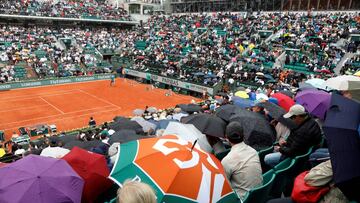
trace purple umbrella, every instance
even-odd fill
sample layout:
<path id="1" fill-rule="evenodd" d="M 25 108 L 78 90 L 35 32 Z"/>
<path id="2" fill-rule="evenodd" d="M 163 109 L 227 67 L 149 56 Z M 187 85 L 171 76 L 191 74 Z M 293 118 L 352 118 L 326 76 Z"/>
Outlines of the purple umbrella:
<path id="1" fill-rule="evenodd" d="M 54 203 L 67 202 L 80 203 L 84 182 L 82 178 L 69 166 L 65 160 L 45 157 L 34 155 L 30 155 L 13 163 L 0 168 L 0 172 L 1 176 L 0 181 L 0 202 L 27 203 L 43 203 L 50 202 Z"/>
<path id="2" fill-rule="evenodd" d="M 296 102 L 299 104 L 303 105 L 306 110 L 312 115 L 317 117 L 323 120 L 325 119 L 325 115 L 330 105 L 331 95 L 328 93 L 320 90 L 308 89 L 298 93 L 295 98 Z"/>

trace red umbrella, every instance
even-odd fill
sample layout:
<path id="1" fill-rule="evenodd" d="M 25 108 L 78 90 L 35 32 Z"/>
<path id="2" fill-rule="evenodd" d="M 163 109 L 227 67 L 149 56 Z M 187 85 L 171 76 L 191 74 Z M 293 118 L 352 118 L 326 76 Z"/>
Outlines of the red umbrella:
<path id="1" fill-rule="evenodd" d="M 278 101 L 279 106 L 286 110 L 287 111 L 289 111 L 290 107 L 294 105 L 295 103 L 293 99 L 286 95 L 281 93 L 276 93 L 272 95 L 271 96 L 271 97 L 276 98 Z"/>
<path id="2" fill-rule="evenodd" d="M 7 165 L 6 163 L 0 162 L 0 168 Z"/>
<path id="3" fill-rule="evenodd" d="M 62 158 L 67 161 L 70 166 L 83 178 L 85 182 L 82 197 L 82 203 L 90 203 L 95 202 L 98 196 L 102 193 L 110 188 L 113 184 L 111 180 L 107 178 L 110 172 L 107 166 L 106 161 L 104 156 L 84 150 L 75 146 L 67 155 Z"/>

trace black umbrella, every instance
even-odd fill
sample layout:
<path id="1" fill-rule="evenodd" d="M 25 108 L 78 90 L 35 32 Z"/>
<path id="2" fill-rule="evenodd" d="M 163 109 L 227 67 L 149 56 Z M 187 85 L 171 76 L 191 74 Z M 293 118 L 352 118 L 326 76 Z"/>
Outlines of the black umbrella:
<path id="1" fill-rule="evenodd" d="M 283 90 L 278 92 L 281 93 L 291 98 L 293 98 L 294 94 L 294 93 L 288 90 Z"/>
<path id="2" fill-rule="evenodd" d="M 100 140 L 92 140 L 90 141 L 84 141 L 83 145 L 86 150 L 90 150 L 91 148 L 98 147 L 102 145 L 104 145 L 104 143 Z"/>
<path id="3" fill-rule="evenodd" d="M 262 107 L 265 109 L 269 112 L 270 116 L 290 129 L 293 129 L 297 127 L 296 123 L 294 123 L 291 119 L 285 118 L 283 116 L 286 112 L 283 108 L 271 102 L 265 101 L 267 102 L 261 102 L 256 105 Z"/>
<path id="4" fill-rule="evenodd" d="M 132 121 L 126 118 L 120 118 L 116 120 L 118 121 L 112 122 L 114 123 L 109 124 L 110 129 L 113 129 L 115 131 L 119 131 L 125 129 L 134 130 L 139 134 L 143 133 L 143 129 L 141 125 L 137 122 L 136 121 Z"/>
<path id="5" fill-rule="evenodd" d="M 58 141 L 62 142 L 64 144 L 69 143 L 69 142 L 77 140 L 77 137 L 74 135 L 66 135 L 59 137 Z"/>
<path id="6" fill-rule="evenodd" d="M 65 144 L 63 147 L 70 150 L 74 147 L 78 147 L 84 149 L 86 149 L 84 142 L 86 141 L 75 140 L 73 141 L 71 141 Z"/>
<path id="7" fill-rule="evenodd" d="M 202 109 L 199 105 L 195 104 L 180 104 L 176 106 L 178 107 L 183 111 L 188 113 L 191 114 L 195 112 L 201 112 L 202 110 Z"/>
<path id="8" fill-rule="evenodd" d="M 130 142 L 128 141 L 136 140 L 140 139 L 149 138 L 149 136 L 143 136 L 136 134 L 137 133 L 133 130 L 121 130 L 117 132 L 116 132 L 112 135 L 108 141 L 108 142 L 110 145 L 116 142 L 123 143 Z"/>
<path id="9" fill-rule="evenodd" d="M 184 123 L 188 124 L 192 124 L 200 131 L 204 134 L 211 136 L 220 137 L 224 137 L 226 125 L 226 122 L 224 121 L 220 118 L 214 115 L 202 113 L 201 114 L 197 114 L 191 115 L 187 117 L 184 117 L 180 120 Z"/>
<path id="10" fill-rule="evenodd" d="M 260 149 L 272 146 L 276 138 L 275 132 L 274 131 L 270 125 L 270 123 L 266 120 L 264 116 L 259 113 L 254 112 L 242 109 L 239 109 L 235 115 L 231 116 L 230 121 L 231 122 L 236 121 L 234 122 L 238 122 L 243 126 L 245 139 L 245 143 L 251 146 L 256 149 Z"/>
<path id="11" fill-rule="evenodd" d="M 231 116 L 234 115 L 237 110 L 237 109 L 241 109 L 241 108 L 235 105 L 229 104 L 221 106 L 220 107 L 216 109 L 216 116 L 220 117 L 222 119 L 227 122 L 229 121 Z"/>
<path id="12" fill-rule="evenodd" d="M 360 201 L 360 194 L 356 188 L 360 188 L 360 131 L 360 104 L 354 101 L 337 94 L 332 94 L 330 108 L 327 112 L 326 119 L 323 128 L 327 140 L 333 171 L 333 177 L 337 186 L 347 196 L 349 200 L 355 200 Z"/>

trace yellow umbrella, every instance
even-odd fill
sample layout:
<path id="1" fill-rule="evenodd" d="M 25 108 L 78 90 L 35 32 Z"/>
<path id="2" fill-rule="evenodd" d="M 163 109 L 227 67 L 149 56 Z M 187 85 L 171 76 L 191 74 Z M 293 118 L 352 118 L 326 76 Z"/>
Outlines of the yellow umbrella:
<path id="1" fill-rule="evenodd" d="M 243 91 L 237 91 L 235 94 L 235 96 L 242 98 L 247 99 L 249 98 L 249 94 L 248 96 L 247 92 Z"/>
<path id="2" fill-rule="evenodd" d="M 358 71 L 353 75 L 356 76 L 360 77 L 360 71 Z"/>
<path id="3" fill-rule="evenodd" d="M 0 148 L 0 157 L 3 157 L 6 153 L 4 149 L 2 148 Z"/>

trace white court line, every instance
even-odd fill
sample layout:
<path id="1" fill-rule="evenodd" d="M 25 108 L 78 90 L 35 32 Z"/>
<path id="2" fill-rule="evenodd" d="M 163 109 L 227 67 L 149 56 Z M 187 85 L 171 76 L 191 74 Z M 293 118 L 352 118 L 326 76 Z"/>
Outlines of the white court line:
<path id="1" fill-rule="evenodd" d="M 6 123 L 0 123 L 0 125 L 7 125 L 19 123 L 31 121 L 35 120 L 42 119 L 50 118 L 63 115 L 72 115 L 70 114 L 86 111 L 88 111 L 101 108 L 106 108 L 111 106 L 109 105 L 110 106 L 105 106 L 99 107 L 88 109 L 77 111 L 70 112 L 63 114 L 57 114 L 49 116 L 37 117 L 38 118 L 27 119 L 19 121 L 12 122 Z M 68 117 L 71 118 L 73 117 Z"/>
<path id="2" fill-rule="evenodd" d="M 20 96 L 16 98 L 4 98 L 6 99 L 1 98 L 0 101 L 0 102 L 13 101 L 23 100 L 27 100 L 40 97 L 55 96 L 69 94 L 71 94 L 78 91 L 76 90 L 71 90 L 73 91 L 62 92 L 64 93 L 52 94 L 43 94 L 28 96 L 21 96 L 20 98 Z"/>
<path id="3" fill-rule="evenodd" d="M 64 112 L 49 102 L 43 98 L 42 97 L 38 97 L 45 102 L 56 110 L 60 112 L 62 114 L 66 114 Z"/>
<path id="4" fill-rule="evenodd" d="M 108 104 L 116 107 L 120 109 L 122 109 L 121 107 L 108 101 L 98 97 L 87 92 L 83 90 L 79 89 L 78 90 L 83 93 L 96 99 Z"/>
<path id="5" fill-rule="evenodd" d="M 45 105 L 38 105 L 27 107 L 16 108 L 12 108 L 7 110 L 1 110 L 0 112 L 4 112 L 15 111 L 19 110 L 30 109 L 38 107 L 48 106 L 48 104 L 43 104 Z"/>
<path id="6" fill-rule="evenodd" d="M 109 110 L 99 111 L 90 113 L 82 114 L 77 116 L 71 117 L 61 118 L 49 120 L 45 121 L 48 123 L 56 121 L 59 121 L 68 119 L 72 119 L 81 117 L 91 115 L 98 113 L 102 113 L 112 111 L 121 110 L 119 109 L 111 109 Z M 10 130 L 12 129 L 21 127 L 26 126 L 26 125 L 19 125 L 21 126 L 16 126 L 11 128 L 3 129 L 1 130 L 5 131 Z M 45 122 L 40 122 L 36 124 L 31 124 L 32 125 L 42 124 Z M 57 116 L 61 116 L 60 114 Z M 23 122 L 22 120 L 21 122 Z M 29 125 L 28 123 L 27 126 L 28 125 Z"/>

